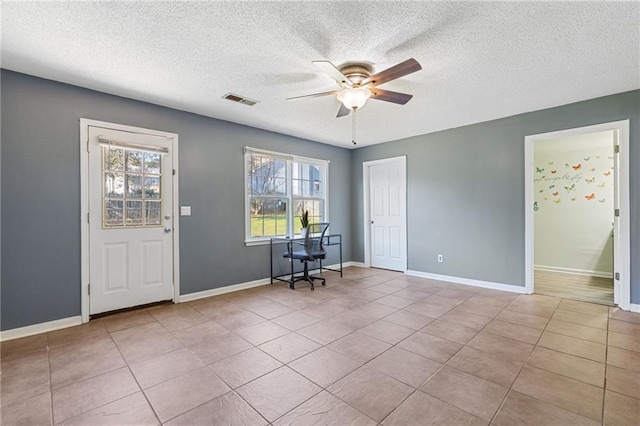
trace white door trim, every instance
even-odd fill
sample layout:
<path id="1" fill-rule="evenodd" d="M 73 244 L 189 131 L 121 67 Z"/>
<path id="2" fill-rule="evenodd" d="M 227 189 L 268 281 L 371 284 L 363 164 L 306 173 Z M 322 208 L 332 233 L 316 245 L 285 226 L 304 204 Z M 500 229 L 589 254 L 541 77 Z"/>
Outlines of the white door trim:
<path id="1" fill-rule="evenodd" d="M 371 241 L 370 212 L 370 204 L 369 181 L 370 167 L 381 164 L 401 160 L 406 174 L 406 156 L 400 156 L 363 162 L 363 208 L 364 250 L 364 267 L 371 267 Z M 408 232 L 407 228 L 406 205 L 408 201 L 408 197 L 405 197 L 405 214 L 402 218 L 405 235 L 405 239 L 404 240 L 407 245 L 405 249 L 406 256 L 405 261 L 404 271 L 406 271 L 408 267 L 408 240 L 407 236 Z M 407 189 L 407 181 L 405 178 L 405 185 L 404 190 L 406 195 Z"/>
<path id="2" fill-rule="evenodd" d="M 89 213 L 89 166 L 88 141 L 89 127 L 102 127 L 115 130 L 136 133 L 142 133 L 150 135 L 166 137 L 173 140 L 172 146 L 173 189 L 172 215 L 173 221 L 173 276 L 174 292 L 173 299 L 177 304 L 180 295 L 179 252 L 179 183 L 178 179 L 179 151 L 178 134 L 106 122 L 82 118 L 80 118 L 80 165 L 81 179 L 80 183 L 81 197 L 81 213 L 80 217 L 81 229 L 81 319 L 83 324 L 89 321 L 89 296 L 88 292 L 89 280 L 89 225 L 88 221 Z"/>
<path id="3" fill-rule="evenodd" d="M 629 120 L 613 122 L 541 134 L 526 136 L 524 141 L 525 159 L 524 165 L 525 173 L 525 292 L 530 295 L 534 290 L 534 232 L 533 210 L 534 190 L 534 143 L 538 140 L 564 138 L 582 134 L 609 131 L 617 131 L 620 149 L 618 159 L 619 190 L 620 232 L 615 236 L 616 244 L 616 251 L 615 256 L 619 256 L 620 271 L 614 271 L 620 273 L 620 292 L 619 307 L 624 310 L 630 310 L 630 203 L 629 194 L 630 190 L 629 181 Z"/>

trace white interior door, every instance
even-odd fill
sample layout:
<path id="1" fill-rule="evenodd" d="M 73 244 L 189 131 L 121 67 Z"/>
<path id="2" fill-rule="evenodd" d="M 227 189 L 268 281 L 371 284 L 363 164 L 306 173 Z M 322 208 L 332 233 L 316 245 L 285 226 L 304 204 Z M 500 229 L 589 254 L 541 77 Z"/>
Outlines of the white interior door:
<path id="1" fill-rule="evenodd" d="M 173 298 L 173 278 L 172 141 L 164 137 L 90 126 L 88 134 L 89 184 L 89 313 L 95 314 Z"/>
<path id="2" fill-rule="evenodd" d="M 381 268 L 400 271 L 405 271 L 407 266 L 406 255 L 406 165 L 405 158 L 403 157 L 374 164 L 369 167 L 370 233 L 370 250 L 371 266 Z"/>

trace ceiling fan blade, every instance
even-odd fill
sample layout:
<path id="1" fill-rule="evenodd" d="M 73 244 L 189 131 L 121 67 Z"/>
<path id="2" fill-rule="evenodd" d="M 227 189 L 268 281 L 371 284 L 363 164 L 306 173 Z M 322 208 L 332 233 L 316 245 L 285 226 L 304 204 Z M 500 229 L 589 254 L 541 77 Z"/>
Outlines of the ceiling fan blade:
<path id="1" fill-rule="evenodd" d="M 340 108 L 338 112 L 336 117 L 338 118 L 349 115 L 349 113 L 352 111 L 344 105 L 345 104 L 340 103 Z"/>
<path id="2" fill-rule="evenodd" d="M 385 90 L 377 88 L 372 88 L 368 90 L 370 90 L 372 95 L 371 98 L 372 99 L 390 102 L 403 105 L 407 103 L 413 96 L 413 95 L 397 92 Z"/>
<path id="3" fill-rule="evenodd" d="M 327 91 L 329 92 L 325 92 L 319 93 L 306 95 L 288 98 L 285 100 L 292 100 L 304 98 L 317 97 L 332 95 L 336 95 L 340 92 L 338 91 Z"/>
<path id="4" fill-rule="evenodd" d="M 317 67 L 330 76 L 335 80 L 336 80 L 341 87 L 345 85 L 349 87 L 353 86 L 353 82 L 352 82 L 337 68 L 329 61 L 312 61 Z"/>
<path id="5" fill-rule="evenodd" d="M 421 65 L 413 58 L 411 58 L 394 66 L 371 76 L 362 81 L 361 85 L 363 86 L 369 84 L 376 86 L 391 81 L 422 69 Z"/>

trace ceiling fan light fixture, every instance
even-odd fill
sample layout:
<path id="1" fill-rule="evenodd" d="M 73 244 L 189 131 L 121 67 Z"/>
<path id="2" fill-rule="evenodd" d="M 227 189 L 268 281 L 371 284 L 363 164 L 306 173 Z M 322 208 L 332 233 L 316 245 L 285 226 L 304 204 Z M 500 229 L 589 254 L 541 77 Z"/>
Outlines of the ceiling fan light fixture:
<path id="1" fill-rule="evenodd" d="M 359 87 L 353 87 L 345 89 L 339 93 L 338 92 L 337 99 L 346 107 L 350 109 L 358 109 L 362 107 L 371 96 L 372 94 L 370 90 L 365 88 Z"/>

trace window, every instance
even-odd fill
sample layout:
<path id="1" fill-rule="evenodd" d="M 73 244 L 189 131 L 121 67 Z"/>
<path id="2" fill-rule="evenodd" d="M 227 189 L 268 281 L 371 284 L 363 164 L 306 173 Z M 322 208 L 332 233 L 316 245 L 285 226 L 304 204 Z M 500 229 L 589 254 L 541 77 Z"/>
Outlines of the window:
<path id="1" fill-rule="evenodd" d="M 103 167 L 103 228 L 161 226 L 161 190 L 160 186 L 161 176 L 161 153 L 156 153 L 107 145 L 102 147 Z"/>
<path id="2" fill-rule="evenodd" d="M 302 211 L 308 210 L 310 223 L 327 221 L 326 206 L 326 193 L 328 161 L 310 159 L 254 149 L 245 148 L 246 225 L 246 243 L 264 241 L 271 237 L 300 234 L 300 218 Z"/>

